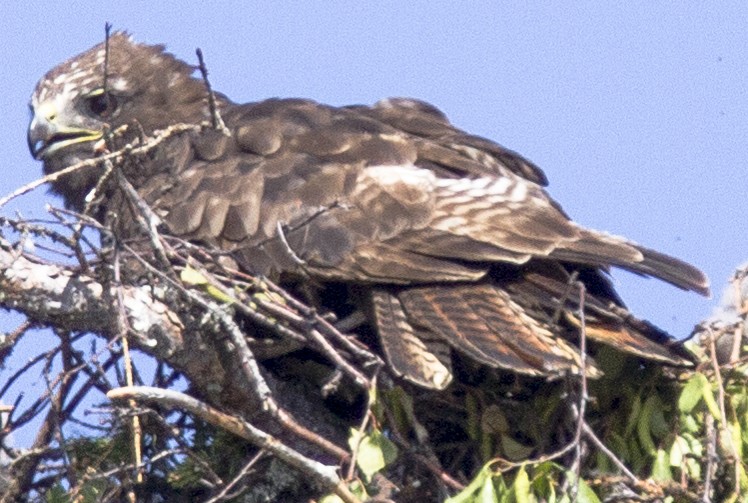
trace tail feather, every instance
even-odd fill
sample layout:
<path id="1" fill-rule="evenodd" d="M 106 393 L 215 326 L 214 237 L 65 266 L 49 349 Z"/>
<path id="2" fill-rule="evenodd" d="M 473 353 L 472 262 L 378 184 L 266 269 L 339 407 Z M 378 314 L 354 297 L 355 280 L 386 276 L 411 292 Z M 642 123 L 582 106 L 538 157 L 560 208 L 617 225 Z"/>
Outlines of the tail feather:
<path id="1" fill-rule="evenodd" d="M 434 389 L 443 389 L 453 379 L 449 347 L 488 366 L 532 376 L 556 377 L 568 373 L 581 373 L 580 350 L 573 344 L 579 340 L 582 324 L 579 317 L 580 299 L 569 293 L 569 273 L 561 265 L 551 269 L 539 266 L 514 277 L 491 277 L 480 283 L 464 283 L 376 289 L 372 291 L 372 304 L 377 327 L 387 359 L 395 374 L 420 385 Z M 693 364 L 693 357 L 681 344 L 661 330 L 647 322 L 634 317 L 607 292 L 604 281 L 588 290 L 584 301 L 586 337 L 621 351 L 670 365 L 685 366 Z M 588 354 L 586 372 L 589 377 L 598 377 L 602 373 Z M 595 282 L 589 273 L 578 277 Z"/>
<path id="2" fill-rule="evenodd" d="M 384 290 L 373 290 L 372 295 L 373 309 L 381 342 L 388 362 L 395 373 L 414 383 L 428 388 L 441 390 L 447 387 L 452 380 L 451 357 L 448 344 L 418 332 L 409 321 L 399 301 L 395 296 Z"/>
<path id="3" fill-rule="evenodd" d="M 644 247 L 619 237 L 598 232 L 583 229 L 580 239 L 567 243 L 553 251 L 550 256 L 559 260 L 587 265 L 595 265 L 600 267 L 617 266 L 636 273 L 659 278 L 685 290 L 694 291 L 706 296 L 710 294 L 708 278 L 697 268 L 683 261 L 665 254 Z"/>

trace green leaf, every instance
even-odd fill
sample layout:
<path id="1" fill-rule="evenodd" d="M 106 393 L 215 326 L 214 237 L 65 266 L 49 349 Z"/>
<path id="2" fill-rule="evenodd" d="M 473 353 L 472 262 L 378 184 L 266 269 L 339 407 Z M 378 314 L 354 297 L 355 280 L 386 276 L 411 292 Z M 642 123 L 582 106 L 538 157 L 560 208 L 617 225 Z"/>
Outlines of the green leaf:
<path id="1" fill-rule="evenodd" d="M 370 481 L 373 475 L 392 462 L 396 459 L 398 453 L 396 445 L 378 430 L 373 430 L 370 434 L 361 436 L 360 432 L 355 429 L 351 429 L 351 435 L 349 439 L 349 445 L 354 451 L 358 443 L 358 451 L 356 462 L 367 481 Z"/>
<path id="2" fill-rule="evenodd" d="M 479 411 L 479 405 L 477 400 L 473 394 L 469 393 L 466 397 L 465 402 L 467 417 L 467 432 L 471 440 L 479 441 L 481 437 L 481 415 Z"/>
<path id="3" fill-rule="evenodd" d="M 530 481 L 524 465 L 518 470 L 511 488 L 511 492 L 514 497 L 514 501 L 517 503 L 533 503 L 535 499 L 530 491 Z M 482 498 L 481 502 L 485 501 Z M 490 500 L 485 500 L 487 502 Z M 483 494 L 482 490 L 481 494 Z"/>
<path id="4" fill-rule="evenodd" d="M 508 435 L 500 435 L 500 444 L 505 457 L 511 460 L 523 460 L 528 458 L 535 448 L 534 446 L 527 446 L 520 443 L 515 440 Z"/>
<path id="5" fill-rule="evenodd" d="M 493 478 L 494 477 L 490 476 L 485 478 L 476 502 L 483 503 L 499 503 L 499 499 L 496 488 L 493 483 Z"/>
<path id="6" fill-rule="evenodd" d="M 641 413 L 642 405 L 642 401 L 640 396 L 636 395 L 633 399 L 631 405 L 631 410 L 628 418 L 625 424 L 626 424 L 625 430 L 623 434 L 624 437 L 628 437 L 632 432 L 635 426 L 638 422 L 638 419 Z"/>
<path id="7" fill-rule="evenodd" d="M 652 469 L 652 479 L 659 481 L 672 481 L 673 479 L 669 463 L 669 457 L 667 452 L 661 448 L 656 451 L 655 460 Z"/>
<path id="8" fill-rule="evenodd" d="M 696 433 L 700 431 L 701 427 L 699 423 L 696 418 L 692 415 L 682 415 L 680 425 L 681 423 L 681 430 L 690 433 Z"/>
<path id="9" fill-rule="evenodd" d="M 688 442 L 682 436 L 678 435 L 675 438 L 669 454 L 669 463 L 671 467 L 681 468 L 684 462 L 684 459 L 687 455 L 692 453 Z"/>
<path id="10" fill-rule="evenodd" d="M 468 485 L 459 493 L 447 499 L 444 503 L 473 503 L 479 500 L 474 499 L 479 490 L 482 494 L 487 480 L 491 482 L 493 474 L 490 464 L 486 464 Z"/>
<path id="11" fill-rule="evenodd" d="M 748 475 L 742 463 L 738 463 L 737 470 L 738 472 L 739 484 L 742 495 L 748 492 Z"/>
<path id="12" fill-rule="evenodd" d="M 730 431 L 732 435 L 732 441 L 736 452 L 734 453 L 738 459 L 743 459 L 742 429 L 739 421 L 735 420 L 730 422 L 727 426 Z"/>
<path id="13" fill-rule="evenodd" d="M 704 399 L 706 405 L 709 410 L 710 414 L 716 419 L 721 421 L 722 417 L 719 407 L 714 397 L 711 385 L 708 380 L 703 374 L 698 374 L 701 376 L 700 380 L 702 387 L 702 395 Z"/>
<path id="14" fill-rule="evenodd" d="M 233 304 L 235 301 L 235 299 L 229 295 L 225 293 L 220 289 L 212 285 L 207 285 L 205 288 L 207 293 L 212 297 L 220 302 L 228 304 Z"/>
<path id="15" fill-rule="evenodd" d="M 192 285 L 197 286 L 206 285 L 208 282 L 204 275 L 195 269 L 187 265 L 180 273 L 180 277 L 181 281 L 188 285 Z"/>
<path id="16" fill-rule="evenodd" d="M 535 466 L 533 470 L 533 477 L 531 483 L 531 491 L 537 498 L 546 503 L 556 503 L 557 499 L 555 489 L 555 475 L 557 475 L 558 469 L 557 465 L 550 461 L 546 461 Z"/>
<path id="17" fill-rule="evenodd" d="M 590 488 L 584 480 L 580 478 L 579 481 L 579 490 L 576 498 L 577 503 L 602 503 L 598 497 L 594 491 Z"/>
<path id="18" fill-rule="evenodd" d="M 702 374 L 697 372 L 688 380 L 680 394 L 678 401 L 678 407 L 681 412 L 686 414 L 690 413 L 703 397 L 703 381 L 706 377 Z"/>
<path id="19" fill-rule="evenodd" d="M 665 407 L 659 395 L 655 394 L 653 399 L 654 403 L 652 409 L 652 413 L 650 419 L 650 430 L 653 435 L 658 438 L 662 438 L 668 435 L 672 432 L 672 426 L 667 421 L 665 417 Z"/>
<path id="20" fill-rule="evenodd" d="M 209 284 L 207 278 L 197 270 L 187 265 L 180 273 L 180 280 L 187 285 L 203 287 L 206 292 L 212 297 L 221 302 L 230 304 L 235 302 L 235 299 L 225 293 L 221 289 Z"/>
<path id="21" fill-rule="evenodd" d="M 566 471 L 565 475 L 569 481 L 578 485 L 577 497 L 573 500 L 577 503 L 600 503 L 602 502 L 581 476 L 578 480 L 576 474 L 570 471 Z M 566 493 L 560 503 L 564 503 L 572 501 Z"/>
<path id="22" fill-rule="evenodd" d="M 654 455 L 657 449 L 651 435 L 650 425 L 656 402 L 655 395 L 650 395 L 643 404 L 640 415 L 638 419 L 636 427 L 639 440 L 645 451 L 649 454 Z"/>

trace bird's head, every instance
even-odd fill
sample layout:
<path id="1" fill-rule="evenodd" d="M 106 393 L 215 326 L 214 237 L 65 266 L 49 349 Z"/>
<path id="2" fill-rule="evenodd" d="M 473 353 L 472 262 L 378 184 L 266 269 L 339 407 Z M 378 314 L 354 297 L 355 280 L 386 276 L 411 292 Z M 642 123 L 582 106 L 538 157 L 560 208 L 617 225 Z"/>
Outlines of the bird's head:
<path id="1" fill-rule="evenodd" d="M 33 157 L 44 162 L 44 173 L 56 172 L 80 161 L 95 157 L 104 147 L 104 137 L 107 131 L 116 131 L 124 125 L 131 129 L 130 138 L 142 132 L 146 134 L 178 123 L 198 123 L 208 118 L 207 93 L 203 81 L 192 76 L 195 68 L 167 53 L 161 45 L 136 44 L 127 33 L 116 33 L 109 38 L 107 55 L 106 45 L 102 43 L 52 69 L 38 83 L 30 101 L 32 116 L 28 131 L 28 146 Z M 82 210 L 84 196 L 94 186 L 102 169 L 98 167 L 84 170 L 62 178 L 53 184 L 53 190 L 64 196 L 67 207 Z"/>

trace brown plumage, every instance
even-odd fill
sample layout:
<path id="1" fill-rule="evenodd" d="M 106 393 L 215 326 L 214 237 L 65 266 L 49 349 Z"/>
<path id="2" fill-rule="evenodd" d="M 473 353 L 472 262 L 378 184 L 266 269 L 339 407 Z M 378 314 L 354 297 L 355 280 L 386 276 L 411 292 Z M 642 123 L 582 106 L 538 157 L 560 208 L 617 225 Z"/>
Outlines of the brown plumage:
<path id="1" fill-rule="evenodd" d="M 572 343 L 579 330 L 577 294 L 569 294 L 569 281 L 575 271 L 588 288 L 585 308 L 588 337 L 637 355 L 670 364 L 687 364 L 691 356 L 665 333 L 628 313 L 605 275 L 609 265 L 663 279 L 681 288 L 706 294 L 709 283 L 699 269 L 621 238 L 577 226 L 544 191 L 546 179 L 539 167 L 493 142 L 458 130 L 434 106 L 412 99 L 388 99 L 371 106 L 332 107 L 301 99 L 275 99 L 239 105 L 218 94 L 218 108 L 230 134 L 211 129 L 172 136 L 151 155 L 119 167 L 162 221 L 166 232 L 230 252 L 250 272 L 290 277 L 302 270 L 314 280 L 363 285 L 367 294 L 364 309 L 370 313 L 393 373 L 425 386 L 441 389 L 451 381 L 451 347 L 487 365 L 542 377 L 579 371 L 578 349 Z M 94 156 L 105 131 L 130 126 L 114 140 L 123 144 L 177 123 L 199 123 L 210 119 L 204 82 L 192 76 L 194 68 L 165 53 L 162 47 L 136 44 L 124 33 L 111 37 L 106 91 L 103 87 L 103 43 L 53 69 L 39 82 L 31 102 L 35 114 L 29 129 L 29 147 L 49 173 Z M 80 211 L 103 169 L 96 167 L 61 178 L 52 186 L 69 207 Z M 129 237 L 128 212 L 110 188 L 104 209 L 120 213 L 120 237 Z"/>

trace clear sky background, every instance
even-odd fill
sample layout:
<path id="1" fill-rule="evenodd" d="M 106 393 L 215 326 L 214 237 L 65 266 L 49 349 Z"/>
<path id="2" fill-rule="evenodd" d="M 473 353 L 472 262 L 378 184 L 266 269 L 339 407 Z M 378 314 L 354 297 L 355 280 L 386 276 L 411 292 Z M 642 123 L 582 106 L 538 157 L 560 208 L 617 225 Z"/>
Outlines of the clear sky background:
<path id="1" fill-rule="evenodd" d="M 62 2 L 7 2 L 0 21 L 1 157 L 0 196 L 39 176 L 42 166 L 28 155 L 25 138 L 29 117 L 27 102 L 37 80 L 51 67 L 103 40 L 105 20 L 131 32 L 139 42 L 164 43 L 179 57 L 195 62 L 194 48 L 203 48 L 214 87 L 239 103 L 273 97 L 305 97 L 336 105 L 374 102 L 386 96 L 414 96 L 437 104 L 460 128 L 493 139 L 541 165 L 550 179 L 549 191 L 575 220 L 587 226 L 619 234 L 694 263 L 710 276 L 716 297 L 738 264 L 748 259 L 748 4 L 745 0 L 703 2 L 599 1 L 549 2 L 317 1 L 293 2 L 68 1 Z M 616 285 L 631 309 L 681 338 L 689 334 L 694 324 L 708 315 L 716 301 L 680 291 L 661 282 L 615 272 Z M 20 209 L 25 216 L 44 216 L 44 202 L 58 202 L 41 188 L 1 210 L 6 215 Z M 8 330 L 15 320 L 0 311 L 0 330 Z"/>

